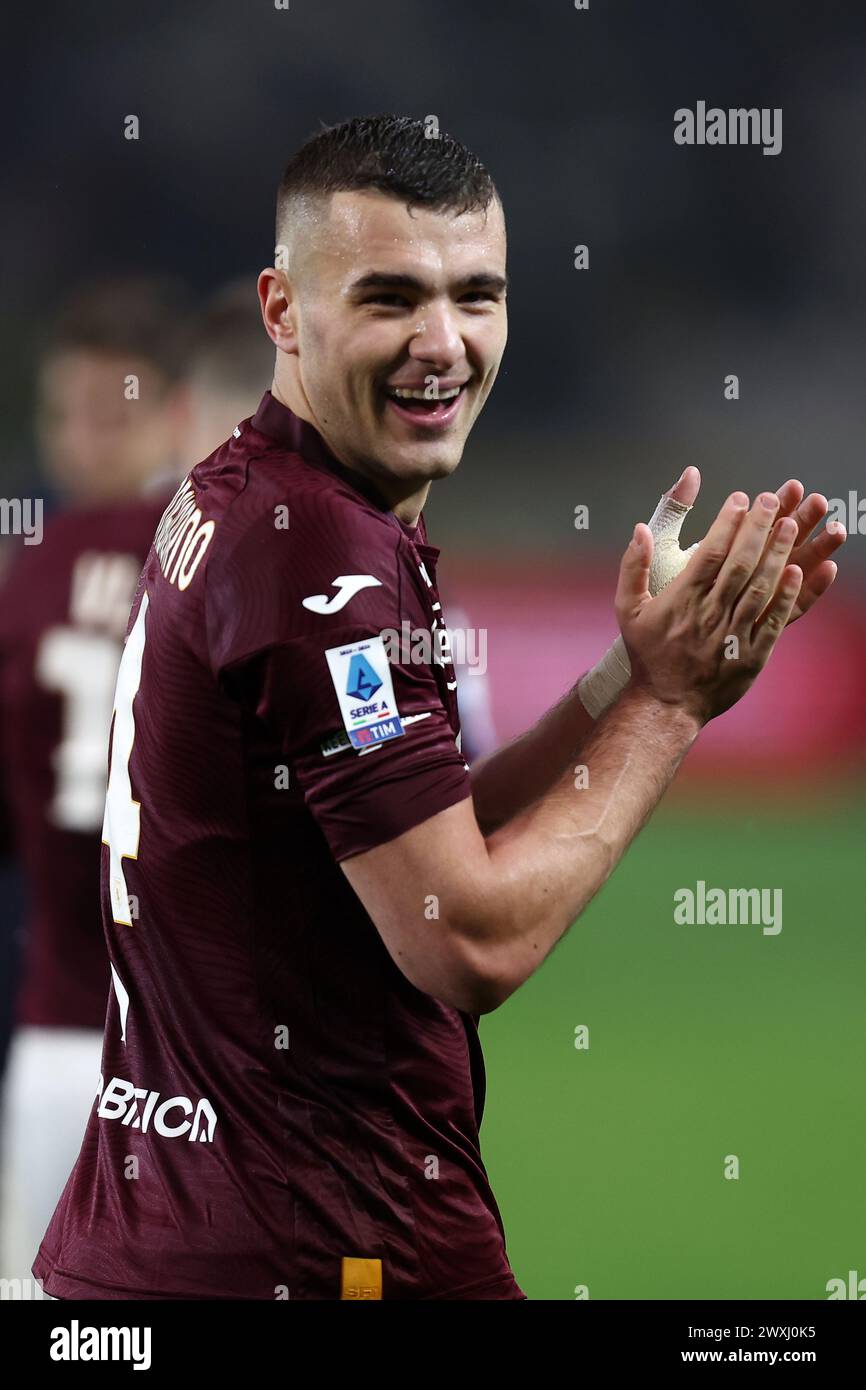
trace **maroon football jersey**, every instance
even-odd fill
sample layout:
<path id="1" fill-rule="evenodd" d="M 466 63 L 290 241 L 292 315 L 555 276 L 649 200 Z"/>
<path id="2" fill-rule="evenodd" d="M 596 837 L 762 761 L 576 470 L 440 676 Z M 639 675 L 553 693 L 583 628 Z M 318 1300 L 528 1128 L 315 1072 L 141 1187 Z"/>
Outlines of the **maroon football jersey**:
<path id="1" fill-rule="evenodd" d="M 161 522 L 136 593 L 116 697 L 103 849 L 102 908 L 112 972 L 101 1081 L 81 1152 L 33 1267 L 48 1292 L 66 1298 L 522 1298 L 506 1256 L 501 1220 L 478 1149 L 485 1081 L 476 1020 L 417 990 L 397 969 L 338 862 L 387 841 L 471 794 L 468 770 L 460 752 L 455 675 L 445 647 L 386 649 L 383 632 L 429 635 L 444 623 L 436 586 L 437 551 L 423 529 L 401 524 L 367 481 L 335 460 L 316 431 L 266 393 L 256 415 L 185 481 Z"/>
<path id="2" fill-rule="evenodd" d="M 167 496 L 164 489 L 158 501 L 152 498 L 61 513 L 46 521 L 40 545 L 22 545 L 0 588 L 0 770 L 11 833 L 26 877 L 27 918 L 17 1017 L 20 1024 L 103 1029 L 109 976 L 99 904 L 100 843 L 114 690 L 132 598 Z"/>

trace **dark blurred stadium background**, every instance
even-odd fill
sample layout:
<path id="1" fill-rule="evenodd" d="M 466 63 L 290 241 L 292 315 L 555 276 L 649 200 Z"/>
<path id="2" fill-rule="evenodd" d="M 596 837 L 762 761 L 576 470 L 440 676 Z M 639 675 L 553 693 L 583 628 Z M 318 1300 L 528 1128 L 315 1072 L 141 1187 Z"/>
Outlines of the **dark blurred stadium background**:
<path id="1" fill-rule="evenodd" d="M 618 553 L 687 463 L 700 466 L 704 486 L 683 541 L 697 540 L 729 490 L 773 488 L 792 475 L 832 499 L 864 494 L 866 239 L 866 33 L 860 4 L 721 3 L 533 3 L 293 0 L 285 11 L 264 0 L 201 5 L 46 7 L 20 14 L 5 70 L 2 356 L 2 496 L 45 495 L 32 438 L 33 364 L 40 336 L 60 299 L 79 284 L 111 274 L 160 271 L 182 276 L 201 297 L 227 281 L 271 262 L 273 193 L 287 154 L 322 123 L 385 110 L 436 118 L 487 162 L 503 198 L 509 227 L 510 341 L 499 380 L 455 478 L 435 491 L 426 514 L 446 597 L 488 634 L 490 707 L 499 738 L 519 732 L 600 656 L 615 631 L 611 603 Z M 863 1231 L 863 864 L 866 653 L 864 540 L 851 533 L 832 594 L 789 635 L 747 701 L 706 733 L 661 810 L 578 926 L 526 988 L 482 1025 L 490 1083 L 483 1141 L 517 1276 L 530 1296 L 568 1300 L 585 1283 L 592 1298 L 823 1297 L 827 1279 L 866 1265 Z M 773 938 L 754 927 L 675 927 L 672 892 L 701 878 L 711 885 L 783 888 L 784 930 Z M 783 152 L 674 145 L 673 112 L 696 104 L 783 108 Z M 740 1181 L 722 1180 L 726 1154 L 741 1156 Z M 723 398 L 725 374 L 740 376 L 740 400 Z M 573 269 L 574 246 L 589 245 L 590 270 Z M 574 1050 L 577 1025 L 590 1026 L 590 1050 Z M 589 530 L 574 530 L 576 505 L 589 507 Z M 140 139 L 124 139 L 124 118 L 139 117 Z"/>

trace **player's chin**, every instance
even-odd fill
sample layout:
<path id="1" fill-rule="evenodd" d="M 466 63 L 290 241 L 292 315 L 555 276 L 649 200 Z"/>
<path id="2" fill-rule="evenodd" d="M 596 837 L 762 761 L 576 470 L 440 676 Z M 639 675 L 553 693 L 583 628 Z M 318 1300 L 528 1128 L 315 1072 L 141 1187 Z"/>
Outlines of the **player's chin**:
<path id="1" fill-rule="evenodd" d="M 446 449 L 441 446 L 436 449 L 429 443 L 419 448 L 406 447 L 392 452 L 387 461 L 388 470 L 395 475 L 422 483 L 436 481 L 450 476 L 459 465 L 462 454 L 462 446 L 456 449 L 453 445 Z"/>
<path id="2" fill-rule="evenodd" d="M 407 454 L 428 470 L 430 476 L 445 476 L 456 469 L 463 455 L 466 440 L 463 430 L 448 433 L 437 439 L 417 441 L 408 447 Z"/>
<path id="3" fill-rule="evenodd" d="M 437 460 L 432 462 L 425 476 L 431 481 L 441 480 L 448 477 L 455 471 L 460 462 L 460 454 L 456 456 Z"/>
<path id="4" fill-rule="evenodd" d="M 446 477 L 456 469 L 462 457 L 465 444 L 465 431 L 448 430 L 441 432 L 438 437 L 421 437 L 408 435 L 380 437 L 381 445 L 380 455 L 387 464 L 390 471 L 406 477 L 415 476 L 423 480 L 433 480 Z"/>

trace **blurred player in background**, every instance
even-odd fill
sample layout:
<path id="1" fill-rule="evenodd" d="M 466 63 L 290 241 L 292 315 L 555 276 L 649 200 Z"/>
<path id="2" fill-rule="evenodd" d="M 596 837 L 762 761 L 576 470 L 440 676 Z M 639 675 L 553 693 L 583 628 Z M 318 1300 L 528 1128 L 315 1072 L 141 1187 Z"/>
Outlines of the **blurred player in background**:
<path id="1" fill-rule="evenodd" d="M 97 900 L 108 739 L 116 674 L 134 587 L 164 504 L 176 485 L 179 468 L 178 374 L 185 347 L 186 295 L 175 281 L 158 276 L 105 281 L 76 293 L 61 311 L 44 347 L 38 369 L 36 431 L 44 472 L 61 496 L 62 506 L 45 524 L 41 545 L 20 546 L 0 586 L 0 795 L 6 806 L 5 851 L 14 850 L 23 871 L 26 893 L 23 943 L 0 1122 L 0 1276 L 28 1279 L 34 1251 L 80 1144 L 82 1124 L 97 1085 L 109 974 Z"/>
<path id="2" fill-rule="evenodd" d="M 239 422 L 254 413 L 263 392 L 269 386 L 273 371 L 273 348 L 263 333 L 257 297 L 251 288 L 253 276 L 231 282 L 216 292 L 193 327 L 190 347 L 179 398 L 181 448 L 184 472 L 205 459 L 231 436 Z"/>
<path id="3" fill-rule="evenodd" d="M 98 906 L 100 848 L 110 721 L 117 669 L 135 584 L 163 510 L 184 471 L 213 451 L 256 406 L 272 375 L 273 357 L 251 281 L 232 283 L 216 293 L 192 326 L 172 303 L 173 291 L 155 280 L 112 285 L 81 298 L 64 316 L 42 366 L 39 425 L 47 471 L 62 482 L 73 506 L 48 528 L 39 554 L 22 557 L 3 594 L 12 611 L 0 628 L 8 678 L 0 687 L 0 727 L 5 728 L 3 761 L 16 794 L 21 852 L 32 884 L 33 908 L 27 926 L 24 975 L 6 1091 L 3 1162 L 2 1267 L 9 1277 L 27 1277 L 39 1241 L 77 1152 L 98 1079 L 109 974 Z M 154 405 L 139 434 L 133 409 L 117 410 L 116 387 L 132 371 L 146 383 Z M 38 588 L 17 621 L 13 618 L 17 597 L 36 577 Z M 42 1125 L 51 1114 L 52 1143 L 45 1146 Z"/>
<path id="4" fill-rule="evenodd" d="M 0 1085 L 4 1073 L 7 1053 L 13 1027 L 13 1012 L 20 962 L 20 926 L 23 916 L 22 888 L 20 871 L 11 851 L 12 833 L 9 808 L 3 801 L 3 790 L 0 784 Z"/>

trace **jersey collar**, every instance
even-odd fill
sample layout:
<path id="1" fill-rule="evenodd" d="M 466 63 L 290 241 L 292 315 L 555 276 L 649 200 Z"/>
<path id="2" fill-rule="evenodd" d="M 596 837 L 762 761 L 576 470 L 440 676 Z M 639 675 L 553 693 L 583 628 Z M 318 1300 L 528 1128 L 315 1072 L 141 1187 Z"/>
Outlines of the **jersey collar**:
<path id="1" fill-rule="evenodd" d="M 346 467 L 331 452 L 319 432 L 308 422 L 297 416 L 268 390 L 264 394 L 251 423 L 254 429 L 274 439 L 289 451 L 298 454 L 307 461 L 327 470 L 363 496 L 386 515 L 419 549 L 431 552 L 430 558 L 438 558 L 439 549 L 428 544 L 422 515 L 415 529 L 399 521 L 371 481 L 356 471 Z"/>

